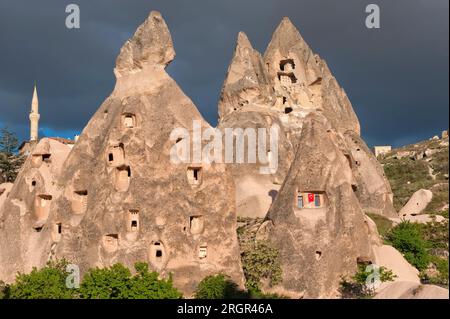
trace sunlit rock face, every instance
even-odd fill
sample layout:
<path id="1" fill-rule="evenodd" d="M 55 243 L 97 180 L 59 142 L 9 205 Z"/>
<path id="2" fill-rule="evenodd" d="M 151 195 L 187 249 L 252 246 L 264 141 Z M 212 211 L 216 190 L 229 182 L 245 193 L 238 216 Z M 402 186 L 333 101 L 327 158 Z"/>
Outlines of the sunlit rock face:
<path id="1" fill-rule="evenodd" d="M 145 261 L 163 276 L 172 273 L 175 285 L 188 297 L 203 278 L 211 274 L 222 273 L 229 275 L 238 285 L 243 286 L 243 276 L 237 239 L 234 191 L 234 184 L 224 164 L 174 164 L 170 157 L 170 150 L 178 143 L 186 143 L 169 138 L 173 129 L 182 127 L 192 132 L 193 120 L 198 121 L 203 129 L 210 128 L 195 106 L 166 72 L 165 67 L 174 59 L 175 53 L 169 31 L 161 15 L 153 11 L 129 41 L 123 46 L 117 59 L 115 71 L 117 80 L 114 90 L 93 116 L 83 131 L 63 167 L 58 183 L 61 187 L 60 196 L 53 199 L 40 232 L 35 235 L 40 247 L 39 260 L 35 265 L 41 265 L 49 258 L 64 258 L 78 265 L 82 272 L 93 266 L 105 267 L 119 262 L 131 267 L 137 261 Z M 57 229 L 57 236 L 52 236 L 55 225 L 59 225 Z"/>
<path id="2" fill-rule="evenodd" d="M 233 166 L 232 170 L 239 198 L 237 212 L 239 216 L 262 217 L 267 213 L 271 200 L 268 194 L 278 192 L 280 182 L 286 177 L 287 170 L 291 164 L 298 146 L 305 119 L 309 114 L 317 113 L 325 116 L 331 127 L 337 134 L 342 152 L 348 155 L 354 163 L 353 171 L 356 179 L 357 195 L 364 210 L 392 217 L 396 214 L 392 204 L 392 192 L 381 167 L 360 136 L 360 124 L 346 93 L 339 85 L 323 59 L 314 53 L 288 18 L 284 18 L 276 29 L 264 55 L 255 50 L 244 33 L 239 33 L 234 54 L 223 85 L 219 102 L 219 126 L 223 131 L 226 127 L 243 128 L 249 126 L 262 128 L 267 127 L 268 123 L 278 123 L 282 128 L 278 155 L 279 169 L 270 176 L 262 176 L 248 167 L 243 171 L 242 167 Z M 250 207 L 256 207 L 250 212 Z M 362 151 L 357 153 L 356 148 Z"/>
<path id="3" fill-rule="evenodd" d="M 286 293 L 294 296 L 299 293 L 305 298 L 323 298 L 338 297 L 339 284 L 342 276 L 351 276 L 356 271 L 358 260 L 373 260 L 370 229 L 353 187 L 355 182 L 348 159 L 341 151 L 336 140 L 336 133 L 330 129 L 330 123 L 323 115 L 311 114 L 306 117 L 299 143 L 298 151 L 285 180 L 264 222 L 258 232 L 258 237 L 271 241 L 279 250 L 283 274 L 283 278 L 279 288 Z"/>
<path id="4" fill-rule="evenodd" d="M 57 180 L 64 162 L 71 150 L 70 146 L 50 138 L 43 138 L 39 142 L 24 163 L 13 186 L 8 184 L 0 199 L 0 278 L 5 281 L 13 281 L 17 272 L 30 272 L 33 266 L 41 266 L 45 265 L 54 246 L 46 246 L 49 241 L 59 236 L 57 223 L 50 223 L 50 210 L 52 205 L 61 192 L 61 186 Z"/>

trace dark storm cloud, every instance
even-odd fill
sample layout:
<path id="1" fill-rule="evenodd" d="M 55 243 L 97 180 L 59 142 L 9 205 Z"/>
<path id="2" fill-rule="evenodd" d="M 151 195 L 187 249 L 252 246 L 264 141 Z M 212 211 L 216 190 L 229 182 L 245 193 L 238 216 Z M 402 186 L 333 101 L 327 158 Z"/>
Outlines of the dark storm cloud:
<path id="1" fill-rule="evenodd" d="M 233 52 L 237 33 L 242 30 L 247 33 L 255 48 L 264 51 L 275 28 L 283 16 L 289 16 L 313 50 L 325 58 L 337 79 L 347 92 L 360 119 L 363 135 L 370 144 L 401 144 L 427 138 L 448 127 L 448 0 L 368 0 L 308 0 L 238 0 L 215 1 L 207 0 L 141 0 L 74 0 L 70 1 L 52 0 L 29 1 L 19 0 L 1 0 L 0 5 L 0 124 L 15 128 L 23 139 L 27 133 L 27 119 L 34 80 L 38 82 L 41 111 L 41 122 L 46 134 L 68 135 L 81 130 L 114 86 L 113 66 L 120 48 L 151 10 L 159 10 L 163 15 L 172 33 L 177 57 L 168 70 L 210 123 L 216 124 L 218 95 Z M 381 8 L 381 30 L 369 30 L 364 27 L 365 5 L 376 2 Z M 65 6 L 70 3 L 79 4 L 81 11 L 81 30 L 69 30 L 65 28 Z"/>

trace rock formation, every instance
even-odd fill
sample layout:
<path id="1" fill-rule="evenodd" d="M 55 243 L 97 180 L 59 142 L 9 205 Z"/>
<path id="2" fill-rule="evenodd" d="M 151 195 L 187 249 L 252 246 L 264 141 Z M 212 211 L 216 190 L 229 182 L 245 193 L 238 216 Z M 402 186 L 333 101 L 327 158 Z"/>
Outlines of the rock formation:
<path id="1" fill-rule="evenodd" d="M 417 283 L 405 281 L 396 281 L 388 285 L 376 295 L 375 294 L 374 299 L 449 299 L 449 290 L 435 285 L 424 285 Z"/>
<path id="2" fill-rule="evenodd" d="M 14 279 L 17 271 L 28 272 L 35 266 L 43 266 L 47 261 L 52 247 L 46 249 L 47 236 L 43 235 L 45 231 L 44 228 L 49 228 L 49 234 L 57 236 L 58 228 L 57 224 L 44 227 L 49 216 L 51 203 L 59 196 L 62 187 L 57 182 L 63 163 L 70 151 L 70 147 L 53 139 L 42 138 L 36 146 L 23 165 L 7 198 L 0 199 L 5 202 L 0 207 L 0 276 L 3 280 L 10 281 Z"/>
<path id="3" fill-rule="evenodd" d="M 11 189 L 12 189 L 13 185 L 12 183 L 1 183 L 0 186 L 0 211 L 3 204 L 8 196 Z"/>
<path id="4" fill-rule="evenodd" d="M 205 129 L 210 128 L 191 101 L 165 71 L 165 67 L 175 58 L 171 36 L 160 13 L 152 12 L 145 22 L 139 27 L 134 35 L 122 48 L 116 62 L 115 74 L 117 79 L 115 88 L 88 123 L 66 161 L 58 183 L 63 186 L 60 197 L 55 199 L 48 215 L 40 220 L 41 231 L 32 235 L 42 248 L 41 259 L 36 265 L 42 265 L 49 254 L 53 258 L 63 257 L 79 266 L 82 272 L 93 266 L 105 267 L 120 262 L 130 267 L 137 261 L 148 261 L 152 269 L 156 270 L 163 276 L 173 273 L 174 284 L 188 296 L 202 279 L 211 274 L 226 273 L 241 287 L 243 282 L 236 231 L 234 184 L 224 164 L 194 162 L 190 164 L 174 163 L 170 158 L 171 150 L 182 144 L 192 147 L 193 142 L 182 138 L 174 139 L 171 135 L 173 129 L 182 128 L 192 131 L 194 119 Z M 21 212 L 34 223 L 38 221 L 30 212 Z M 24 227 L 30 233 L 33 228 L 29 225 Z"/>
<path id="5" fill-rule="evenodd" d="M 429 190 L 424 189 L 420 189 L 414 193 L 404 207 L 400 210 L 399 214 L 401 217 L 412 216 L 420 214 L 426 207 L 431 201 L 433 197 L 433 193 Z"/>
<path id="6" fill-rule="evenodd" d="M 279 157 L 280 169 L 271 176 L 256 176 L 249 166 L 244 173 L 240 167 L 234 166 L 232 170 L 235 177 L 236 188 L 239 193 L 238 216 L 247 216 L 264 217 L 271 199 L 267 195 L 277 190 L 281 181 L 286 177 L 287 168 L 291 165 L 306 116 L 311 113 L 321 113 L 327 118 L 332 129 L 339 135 L 340 147 L 353 163 L 358 198 L 364 210 L 377 213 L 391 217 L 396 216 L 392 203 L 392 192 L 379 163 L 360 137 L 360 125 L 345 91 L 339 86 L 325 62 L 311 50 L 298 31 L 288 18 L 284 18 L 275 31 L 263 57 L 253 48 L 244 33 L 239 34 L 235 51 L 224 82 L 219 103 L 219 126 L 222 130 L 227 127 L 246 127 L 249 123 L 256 127 L 266 127 L 268 123 L 281 123 L 281 135 Z M 241 207 L 255 206 L 258 202 L 257 208 L 251 213 Z"/>
<path id="7" fill-rule="evenodd" d="M 354 183 L 352 171 L 348 160 L 336 144 L 337 134 L 330 129 L 330 124 L 322 114 L 311 113 L 305 119 L 297 153 L 285 180 L 264 222 L 259 231 L 278 248 L 283 272 L 282 286 L 286 292 L 303 292 L 305 298 L 331 297 L 337 296 L 341 276 L 350 276 L 356 271 L 358 258 L 373 260 L 369 227 L 366 223 L 364 214 L 352 187 Z"/>

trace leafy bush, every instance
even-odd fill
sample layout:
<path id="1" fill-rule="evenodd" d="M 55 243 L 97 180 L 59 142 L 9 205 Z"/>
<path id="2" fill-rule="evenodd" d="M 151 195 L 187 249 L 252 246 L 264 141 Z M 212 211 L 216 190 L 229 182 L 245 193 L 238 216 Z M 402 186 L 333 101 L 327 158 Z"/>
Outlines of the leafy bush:
<path id="1" fill-rule="evenodd" d="M 228 276 L 221 274 L 206 277 L 200 282 L 197 289 L 195 293 L 195 298 L 200 299 L 285 299 L 286 297 L 271 293 L 267 294 L 262 292 L 258 289 L 251 288 L 247 291 L 240 290 L 238 286 L 233 282 L 232 282 Z"/>
<path id="2" fill-rule="evenodd" d="M 246 284 L 247 288 L 256 291 L 260 291 L 260 284 L 262 279 L 266 279 L 269 280 L 270 285 L 275 285 L 281 281 L 282 272 L 278 257 L 278 250 L 272 246 L 269 242 L 258 241 L 251 247 L 242 253 L 242 259 L 243 269 L 247 283 Z"/>
<path id="3" fill-rule="evenodd" d="M 133 277 L 128 268 L 120 264 L 116 264 L 108 268 L 97 268 L 89 270 L 85 275 L 80 287 L 80 292 L 81 298 L 90 299 L 178 299 L 183 296 L 177 289 L 172 286 L 172 279 L 158 279 L 158 272 L 148 272 L 148 265 L 145 263 L 136 263 L 135 267 L 137 274 Z"/>
<path id="4" fill-rule="evenodd" d="M 421 273 L 421 280 L 425 283 L 434 284 L 444 286 L 448 289 L 449 281 L 448 272 L 449 274 L 449 266 L 448 259 L 446 258 L 442 258 L 435 256 L 431 256 L 430 258 L 432 263 L 435 267 L 438 273 L 435 275 L 431 275 L 425 271 Z"/>
<path id="5" fill-rule="evenodd" d="M 70 274 L 66 272 L 67 261 L 63 260 L 50 262 L 42 269 L 33 268 L 30 274 L 18 274 L 15 283 L 10 286 L 8 290 L 8 297 L 12 299 L 66 299 L 75 298 L 77 293 L 76 289 L 70 289 L 66 287 L 66 278 Z"/>
<path id="6" fill-rule="evenodd" d="M 245 293 L 239 290 L 238 286 L 233 282 L 227 276 L 222 274 L 206 276 L 199 284 L 195 293 L 195 298 L 200 299 L 227 299 L 240 298 L 247 297 Z"/>
<path id="7" fill-rule="evenodd" d="M 420 231 L 420 225 L 406 221 L 405 221 L 395 226 L 387 235 L 387 238 L 393 246 L 403 254 L 406 260 L 420 270 L 425 270 L 430 260 L 430 259 L 426 249 L 427 243 L 422 237 Z"/>
<path id="8" fill-rule="evenodd" d="M 397 276 L 390 270 L 384 267 L 380 267 L 378 268 L 374 267 L 370 268 L 365 265 L 358 265 L 358 270 L 353 277 L 348 280 L 342 277 L 340 290 L 342 297 L 346 299 L 351 298 L 370 298 L 374 295 L 375 291 L 373 286 L 366 284 L 371 281 L 367 279 L 371 276 L 374 276 L 375 271 L 378 271 L 379 280 L 382 282 L 393 281 Z"/>

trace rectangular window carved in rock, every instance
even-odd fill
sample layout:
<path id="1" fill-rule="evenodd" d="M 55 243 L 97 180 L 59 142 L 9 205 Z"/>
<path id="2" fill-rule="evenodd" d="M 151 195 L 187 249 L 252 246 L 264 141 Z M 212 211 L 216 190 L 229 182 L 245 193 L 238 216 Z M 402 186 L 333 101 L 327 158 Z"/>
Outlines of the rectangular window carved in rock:
<path id="1" fill-rule="evenodd" d="M 43 154 L 42 157 L 42 161 L 46 163 L 47 163 L 51 162 L 51 154 Z"/>
<path id="2" fill-rule="evenodd" d="M 53 230 L 52 235 L 53 241 L 58 242 L 60 241 L 62 232 L 62 224 L 60 223 L 55 223 L 53 227 Z"/>
<path id="3" fill-rule="evenodd" d="M 293 71 L 291 70 L 295 69 L 295 64 L 293 59 L 287 59 L 285 60 L 281 60 L 280 63 L 280 70 L 283 71 Z"/>
<path id="4" fill-rule="evenodd" d="M 108 164 L 112 166 L 119 166 L 124 164 L 125 155 L 124 154 L 124 147 L 122 143 L 118 145 L 111 146 L 108 151 Z"/>
<path id="5" fill-rule="evenodd" d="M 121 166 L 116 169 L 115 182 L 116 190 L 122 192 L 123 192 L 127 191 L 130 183 L 131 175 L 131 170 L 129 166 Z"/>
<path id="6" fill-rule="evenodd" d="M 202 259 L 206 258 L 207 256 L 207 246 L 200 246 L 199 251 L 199 258 Z"/>
<path id="7" fill-rule="evenodd" d="M 139 229 L 139 210 L 134 209 L 130 209 L 128 213 L 128 231 L 135 232 L 137 232 Z"/>
<path id="8" fill-rule="evenodd" d="M 103 245 L 106 251 L 107 250 L 109 252 L 113 252 L 117 250 L 118 249 L 119 241 L 119 235 L 117 234 L 108 234 L 103 237 Z"/>
<path id="9" fill-rule="evenodd" d="M 81 214 L 85 213 L 87 209 L 88 197 L 88 191 L 86 190 L 76 190 L 78 191 L 74 191 L 72 201 L 72 209 L 74 214 Z"/>
<path id="10" fill-rule="evenodd" d="M 198 185 L 201 183 L 202 179 L 202 171 L 201 167 L 189 167 L 187 171 L 187 175 L 188 181 L 191 185 Z"/>
<path id="11" fill-rule="evenodd" d="M 134 114 L 128 113 L 127 114 L 123 114 L 122 119 L 122 123 L 124 128 L 132 128 L 136 127 L 136 118 Z"/>
<path id="12" fill-rule="evenodd" d="M 37 219 L 40 220 L 46 220 L 48 217 L 51 203 L 52 199 L 52 196 L 47 194 L 40 194 L 36 196 L 35 201 L 35 214 Z"/>
<path id="13" fill-rule="evenodd" d="M 191 216 L 190 219 L 190 230 L 191 234 L 199 234 L 203 232 L 204 228 L 204 220 L 203 216 Z"/>

